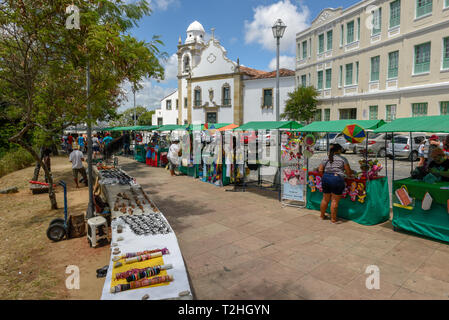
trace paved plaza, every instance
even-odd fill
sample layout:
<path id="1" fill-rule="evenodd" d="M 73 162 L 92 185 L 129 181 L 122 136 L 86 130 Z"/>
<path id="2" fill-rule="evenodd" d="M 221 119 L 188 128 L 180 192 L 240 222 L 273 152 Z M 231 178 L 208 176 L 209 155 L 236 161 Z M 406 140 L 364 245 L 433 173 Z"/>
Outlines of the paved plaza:
<path id="1" fill-rule="evenodd" d="M 344 299 L 449 299 L 449 245 L 402 232 L 395 232 L 390 221 L 376 226 L 365 226 L 349 221 L 333 226 L 329 220 L 321 221 L 318 212 L 290 207 L 282 208 L 277 199 L 277 193 L 252 188 L 245 192 L 227 192 L 232 186 L 220 188 L 187 176 L 171 177 L 166 169 L 149 167 L 128 158 L 120 158 L 119 162 L 123 169 L 135 177 L 170 222 L 177 236 L 191 281 L 191 286 L 197 299 Z M 367 290 L 366 281 L 370 275 L 365 273 L 367 266 L 376 265 L 380 271 L 380 289 Z"/>

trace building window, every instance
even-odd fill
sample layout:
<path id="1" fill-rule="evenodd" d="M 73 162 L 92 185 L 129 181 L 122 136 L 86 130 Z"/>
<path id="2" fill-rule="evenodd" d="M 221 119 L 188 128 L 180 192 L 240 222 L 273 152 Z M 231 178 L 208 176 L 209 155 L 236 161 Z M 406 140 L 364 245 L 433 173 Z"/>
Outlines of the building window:
<path id="1" fill-rule="evenodd" d="M 302 44 L 298 43 L 297 48 L 297 56 L 298 58 L 296 59 L 301 60 L 300 57 L 301 59 L 301 45 Z"/>
<path id="2" fill-rule="evenodd" d="M 352 22 L 347 23 L 347 42 L 345 43 L 349 44 L 353 42 L 354 42 L 354 21 L 350 21 Z"/>
<path id="3" fill-rule="evenodd" d="M 371 70 L 370 81 L 379 81 L 380 60 L 380 56 L 376 56 L 371 58 Z"/>
<path id="4" fill-rule="evenodd" d="M 188 120 L 184 120 L 184 125 L 187 125 L 188 124 Z"/>
<path id="5" fill-rule="evenodd" d="M 356 65 L 356 84 L 358 84 L 359 80 L 359 63 L 357 60 Z"/>
<path id="6" fill-rule="evenodd" d="M 448 37 L 443 40 L 443 69 L 449 69 L 449 37 Z"/>
<path id="7" fill-rule="evenodd" d="M 172 101 L 170 100 L 166 100 L 166 110 L 172 110 Z"/>
<path id="8" fill-rule="evenodd" d="M 340 66 L 339 79 L 339 87 L 343 86 L 342 85 L 343 73 L 343 66 Z"/>
<path id="9" fill-rule="evenodd" d="M 377 105 L 375 106 L 369 106 L 369 120 L 377 120 L 378 118 L 378 107 Z"/>
<path id="10" fill-rule="evenodd" d="M 229 84 L 225 83 L 223 86 L 222 90 L 223 104 L 223 105 L 227 106 L 231 105 L 230 87 Z"/>
<path id="11" fill-rule="evenodd" d="M 158 117 L 157 121 L 157 125 L 160 126 L 164 125 L 163 124 L 163 118 L 159 117 Z"/>
<path id="12" fill-rule="evenodd" d="M 302 87 L 306 87 L 307 85 L 307 77 L 306 75 L 302 75 L 301 78 L 301 85 Z"/>
<path id="13" fill-rule="evenodd" d="M 324 121 L 330 121 L 330 111 L 332 110 L 328 109 L 324 109 Z"/>
<path id="14" fill-rule="evenodd" d="M 327 69 L 326 72 L 326 89 L 330 89 L 331 88 L 332 78 L 332 69 Z"/>
<path id="15" fill-rule="evenodd" d="M 184 58 L 184 72 L 189 72 L 190 70 L 190 58 L 187 54 Z"/>
<path id="16" fill-rule="evenodd" d="M 350 64 L 346 64 L 345 68 L 346 70 L 346 74 L 345 83 L 346 87 L 348 85 L 352 85 L 353 83 L 353 65 L 352 63 Z"/>
<path id="17" fill-rule="evenodd" d="M 327 51 L 332 50 L 333 46 L 333 31 L 331 30 L 327 32 Z"/>
<path id="18" fill-rule="evenodd" d="M 413 104 L 412 105 L 412 116 L 414 117 L 427 116 L 427 111 L 428 103 L 415 103 Z"/>
<path id="19" fill-rule="evenodd" d="M 307 57 L 307 41 L 303 41 L 302 46 L 302 59 L 306 59 Z"/>
<path id="20" fill-rule="evenodd" d="M 400 25 L 401 4 L 401 0 L 397 0 L 390 3 L 390 28 L 392 28 Z"/>
<path id="21" fill-rule="evenodd" d="M 372 34 L 373 36 L 381 33 L 382 19 L 382 10 L 383 9 L 379 8 L 376 10 L 372 11 L 373 17 L 372 26 L 373 24 Z"/>
<path id="22" fill-rule="evenodd" d="M 430 71 L 431 45 L 430 41 L 427 43 L 415 46 L 415 53 L 414 74 L 416 74 L 425 73 Z"/>
<path id="23" fill-rule="evenodd" d="M 388 75 L 388 79 L 397 78 L 398 76 L 398 65 L 399 51 L 397 51 L 389 53 Z"/>
<path id="24" fill-rule="evenodd" d="M 318 53 L 320 54 L 324 52 L 324 33 L 322 34 L 320 34 L 318 38 L 319 44 L 318 48 L 319 46 Z"/>
<path id="25" fill-rule="evenodd" d="M 394 121 L 396 118 L 396 105 L 387 105 L 386 108 L 386 118 L 385 116 L 387 122 Z"/>
<path id="26" fill-rule="evenodd" d="M 315 112 L 314 119 L 314 121 L 322 121 L 322 113 L 321 109 L 317 109 Z"/>
<path id="27" fill-rule="evenodd" d="M 342 120 L 346 120 L 350 119 L 353 120 L 357 119 L 357 109 L 355 108 L 351 108 L 347 109 L 340 109 L 340 119 Z"/>
<path id="28" fill-rule="evenodd" d="M 206 117 L 206 122 L 209 123 L 217 123 L 217 112 L 207 112 Z"/>
<path id="29" fill-rule="evenodd" d="M 344 42 L 344 26 L 342 23 L 341 28 L 341 33 L 340 42 L 340 46 L 343 46 Z"/>
<path id="30" fill-rule="evenodd" d="M 357 40 L 360 40 L 360 18 L 357 18 L 357 24 L 358 28 L 357 35 Z"/>
<path id="31" fill-rule="evenodd" d="M 445 8 L 449 8 L 449 0 L 445 0 L 444 7 Z"/>
<path id="32" fill-rule="evenodd" d="M 179 108 L 179 102 L 177 98 L 176 100 L 176 110 L 180 109 Z"/>
<path id="33" fill-rule="evenodd" d="M 317 88 L 318 90 L 322 90 L 323 88 L 323 71 L 318 71 L 318 77 Z"/>
<path id="34" fill-rule="evenodd" d="M 449 101 L 444 101 L 446 102 L 441 102 L 440 105 L 440 114 L 443 115 L 449 115 Z"/>
<path id="35" fill-rule="evenodd" d="M 272 107 L 273 105 L 273 89 L 263 89 L 263 107 Z"/>
<path id="36" fill-rule="evenodd" d="M 433 13 L 432 12 L 433 0 L 416 0 L 416 17 L 418 18 L 425 15 Z"/>
<path id="37" fill-rule="evenodd" d="M 194 106 L 196 107 L 200 107 L 202 105 L 201 98 L 201 88 L 197 87 L 196 89 L 195 87 L 194 94 Z"/>
<path id="38" fill-rule="evenodd" d="M 188 106 L 188 98 L 186 98 L 188 97 L 184 98 L 184 108 L 187 108 Z"/>

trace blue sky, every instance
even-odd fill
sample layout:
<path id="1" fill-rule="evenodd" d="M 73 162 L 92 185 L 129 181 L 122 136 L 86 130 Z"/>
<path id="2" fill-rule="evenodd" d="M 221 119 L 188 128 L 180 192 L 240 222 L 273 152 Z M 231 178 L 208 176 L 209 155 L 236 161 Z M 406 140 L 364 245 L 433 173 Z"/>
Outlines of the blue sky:
<path id="1" fill-rule="evenodd" d="M 140 40 L 151 41 L 153 35 L 159 35 L 164 44 L 160 49 L 168 54 L 169 58 L 164 64 L 166 68 L 166 80 L 159 83 L 153 80 L 146 79 L 142 81 L 144 88 L 136 93 L 136 104 L 144 106 L 151 110 L 159 107 L 161 99 L 175 90 L 177 86 L 176 74 L 177 68 L 177 60 L 175 56 L 179 37 L 185 40 L 187 27 L 196 20 L 202 24 L 207 34 L 206 39 L 210 38 L 211 28 L 215 28 L 215 36 L 226 50 L 229 58 L 235 61 L 239 58 L 242 65 L 256 69 L 270 71 L 275 69 L 275 41 L 271 32 L 270 28 L 279 17 L 287 24 L 287 30 L 281 42 L 281 67 L 294 68 L 295 50 L 295 34 L 308 27 L 313 19 L 325 8 L 331 7 L 336 8 L 340 7 L 347 8 L 361 0 L 284 0 L 280 1 L 266 0 L 150 0 L 150 5 L 153 11 L 151 15 L 142 19 L 138 28 L 132 29 L 131 34 Z M 121 106 L 120 111 L 133 106 L 132 94 L 130 98 Z"/>

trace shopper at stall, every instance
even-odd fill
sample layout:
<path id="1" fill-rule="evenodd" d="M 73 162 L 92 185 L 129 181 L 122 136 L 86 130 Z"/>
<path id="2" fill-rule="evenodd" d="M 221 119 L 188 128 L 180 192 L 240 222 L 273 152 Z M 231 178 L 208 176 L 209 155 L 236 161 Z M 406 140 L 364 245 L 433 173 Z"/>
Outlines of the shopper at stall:
<path id="1" fill-rule="evenodd" d="M 175 171 L 176 167 L 178 166 L 179 160 L 180 149 L 179 140 L 175 139 L 170 146 L 169 149 L 167 157 L 169 161 L 169 168 L 171 175 L 172 176 L 176 176 Z"/>
<path id="2" fill-rule="evenodd" d="M 328 158 L 324 159 L 320 165 L 319 170 L 321 174 L 323 174 L 322 182 L 323 194 L 323 199 L 320 207 L 321 215 L 321 219 L 325 220 L 325 214 L 330 201 L 331 203 L 331 219 L 332 223 L 337 223 L 337 217 L 339 201 L 341 200 L 343 192 L 345 188 L 345 173 L 347 177 L 352 177 L 352 172 L 347 159 L 341 156 L 343 149 L 340 144 L 332 144 L 329 153 Z"/>
<path id="3" fill-rule="evenodd" d="M 429 165 L 429 172 L 436 176 L 440 176 L 443 182 L 444 181 L 449 182 L 449 160 L 442 149 L 438 148 L 433 151 L 431 155 L 433 160 L 432 161 Z"/>
<path id="4" fill-rule="evenodd" d="M 93 158 L 96 160 L 100 152 L 100 142 L 98 138 L 97 134 L 94 134 L 92 138 L 92 142 Z"/>
<path id="5" fill-rule="evenodd" d="M 449 134 L 448 134 L 445 139 L 443 143 L 443 150 L 447 157 L 448 155 L 449 157 Z"/>
<path id="6" fill-rule="evenodd" d="M 83 165 L 84 157 L 83 153 L 79 150 L 79 146 L 74 150 L 73 150 L 69 157 L 69 161 L 72 162 L 72 172 L 74 177 L 75 185 L 76 183 L 76 188 L 79 188 L 78 179 L 79 172 L 82 176 L 84 180 L 85 185 L 88 186 L 87 180 L 88 182 L 86 171 Z"/>

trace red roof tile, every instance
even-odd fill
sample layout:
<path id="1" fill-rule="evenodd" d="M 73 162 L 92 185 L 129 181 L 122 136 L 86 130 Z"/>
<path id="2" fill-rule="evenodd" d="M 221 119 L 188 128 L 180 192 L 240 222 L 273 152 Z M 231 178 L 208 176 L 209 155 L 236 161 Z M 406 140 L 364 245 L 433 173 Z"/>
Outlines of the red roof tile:
<path id="1" fill-rule="evenodd" d="M 252 79 L 260 79 L 275 78 L 276 76 L 276 71 L 268 72 L 254 69 L 246 67 L 240 66 L 240 72 L 248 76 Z M 294 76 L 295 72 L 292 70 L 281 68 L 279 71 L 281 77 Z"/>

